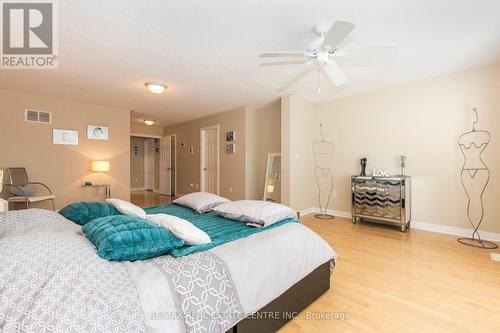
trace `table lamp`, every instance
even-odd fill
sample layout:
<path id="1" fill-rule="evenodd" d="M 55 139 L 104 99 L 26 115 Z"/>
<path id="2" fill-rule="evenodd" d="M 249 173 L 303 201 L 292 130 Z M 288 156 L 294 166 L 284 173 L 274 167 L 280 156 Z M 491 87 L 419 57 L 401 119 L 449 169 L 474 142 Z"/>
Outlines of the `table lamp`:
<path id="1" fill-rule="evenodd" d="M 92 171 L 94 172 L 98 172 L 100 176 L 99 179 L 99 185 L 102 185 L 102 173 L 105 172 L 109 172 L 110 168 L 110 162 L 108 161 L 92 161 Z"/>

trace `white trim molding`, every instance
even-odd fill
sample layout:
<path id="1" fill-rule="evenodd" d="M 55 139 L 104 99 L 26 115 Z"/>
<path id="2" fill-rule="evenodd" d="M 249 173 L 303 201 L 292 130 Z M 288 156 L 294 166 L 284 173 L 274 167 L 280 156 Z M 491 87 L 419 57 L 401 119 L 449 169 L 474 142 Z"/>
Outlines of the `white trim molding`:
<path id="1" fill-rule="evenodd" d="M 139 133 L 130 133 L 130 136 L 136 137 L 149 138 L 159 139 L 163 136 L 155 135 Z"/>
<path id="2" fill-rule="evenodd" d="M 415 221 L 411 221 L 411 225 L 410 229 L 422 230 L 425 231 L 441 233 L 450 235 L 466 237 L 470 237 L 473 231 L 472 229 L 456 227 L 434 224 Z M 481 239 L 482 239 L 500 243 L 500 234 L 489 232 L 481 231 L 479 232 Z M 351 212 L 334 210 L 327 210 L 327 213 L 334 216 L 348 218 L 352 218 Z M 303 216 L 310 214 L 317 213 L 321 212 L 319 208 L 309 208 L 300 210 L 300 215 Z"/>
<path id="3" fill-rule="evenodd" d="M 144 191 L 147 189 L 145 188 L 131 188 L 130 190 L 131 192 L 138 191 Z"/>

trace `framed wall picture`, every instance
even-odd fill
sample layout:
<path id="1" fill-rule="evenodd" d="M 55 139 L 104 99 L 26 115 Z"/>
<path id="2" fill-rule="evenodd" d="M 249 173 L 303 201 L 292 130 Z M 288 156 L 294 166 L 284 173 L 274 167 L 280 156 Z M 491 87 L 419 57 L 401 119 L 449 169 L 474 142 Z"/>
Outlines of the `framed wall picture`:
<path id="1" fill-rule="evenodd" d="M 90 140 L 108 140 L 108 135 L 109 131 L 108 127 L 105 126 L 89 125 L 87 127 L 87 138 Z"/>
<path id="2" fill-rule="evenodd" d="M 78 145 L 78 131 L 73 130 L 53 129 L 53 144 L 68 145 Z"/>
<path id="3" fill-rule="evenodd" d="M 226 132 L 226 141 L 228 142 L 232 142 L 236 140 L 236 136 L 235 131 L 230 131 Z"/>
<path id="4" fill-rule="evenodd" d="M 234 143 L 228 143 L 230 144 L 226 144 L 226 153 L 231 154 L 235 154 L 236 152 L 236 144 Z"/>

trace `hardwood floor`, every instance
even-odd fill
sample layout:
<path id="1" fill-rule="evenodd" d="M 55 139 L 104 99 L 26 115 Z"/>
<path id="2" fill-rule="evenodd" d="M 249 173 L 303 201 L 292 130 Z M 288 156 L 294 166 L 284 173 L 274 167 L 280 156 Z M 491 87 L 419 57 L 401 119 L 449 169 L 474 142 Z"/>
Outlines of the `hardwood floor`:
<path id="1" fill-rule="evenodd" d="M 494 332 L 500 332 L 500 263 L 490 260 L 490 250 L 484 250 L 459 244 L 454 236 L 432 233 L 413 229 L 403 234 L 396 228 L 373 224 L 352 224 L 349 219 L 338 218 L 332 221 L 319 220 L 310 215 L 302 217 L 303 223 L 318 233 L 336 250 L 338 257 L 335 269 L 331 279 L 331 289 L 280 330 L 279 333 L 306 332 Z M 144 191 L 132 193 L 132 202 L 143 207 L 171 202 L 170 197 Z M 307 319 L 308 315 L 319 316 L 323 314 L 330 315 L 337 313 L 342 319 Z"/>
<path id="2" fill-rule="evenodd" d="M 405 233 L 399 232 L 397 228 L 371 224 L 353 224 L 347 219 L 338 218 L 333 221 L 319 220 L 310 215 L 302 218 L 304 223 L 323 237 L 338 253 L 337 265 L 331 278 L 331 289 L 280 330 L 280 333 L 299 332 L 500 332 L 500 263 L 490 260 L 490 251 L 459 244 L 453 236 L 416 230 Z M 307 313 L 317 314 L 323 312 L 336 312 L 347 315 L 347 320 L 306 320 Z"/>
<path id="3" fill-rule="evenodd" d="M 142 207 L 161 205 L 169 203 L 176 198 L 174 197 L 168 196 L 155 193 L 151 191 L 131 191 L 131 202 L 136 205 Z"/>

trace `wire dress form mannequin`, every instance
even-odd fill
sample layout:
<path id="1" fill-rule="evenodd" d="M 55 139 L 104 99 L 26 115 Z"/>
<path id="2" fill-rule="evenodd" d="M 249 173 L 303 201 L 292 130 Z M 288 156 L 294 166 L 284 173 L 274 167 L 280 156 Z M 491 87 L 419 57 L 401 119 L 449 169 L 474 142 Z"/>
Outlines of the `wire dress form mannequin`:
<path id="1" fill-rule="evenodd" d="M 493 249 L 498 248 L 496 244 L 481 239 L 478 231 L 483 219 L 484 215 L 483 195 L 490 179 L 490 171 L 482 159 L 481 154 L 487 147 L 490 142 L 491 134 L 485 130 L 477 130 L 476 125 L 479 119 L 476 106 L 472 110 L 475 114 L 476 118 L 472 125 L 472 131 L 464 133 L 458 138 L 458 143 L 464 157 L 464 162 L 461 171 L 461 181 L 467 196 L 468 201 L 467 206 L 467 216 L 469 221 L 473 228 L 472 238 L 460 238 L 456 240 L 462 244 L 489 249 Z"/>
<path id="2" fill-rule="evenodd" d="M 321 140 L 313 143 L 312 147 L 315 165 L 315 175 L 318 188 L 318 197 L 320 213 L 315 215 L 316 218 L 325 219 L 334 219 L 334 216 L 327 213 L 328 206 L 330 202 L 333 190 L 333 176 L 332 167 L 334 148 L 334 143 L 329 141 L 324 140 L 324 135 L 322 131 L 322 124 L 320 124 L 320 132 Z M 324 199 L 322 194 L 327 194 L 326 200 Z"/>

